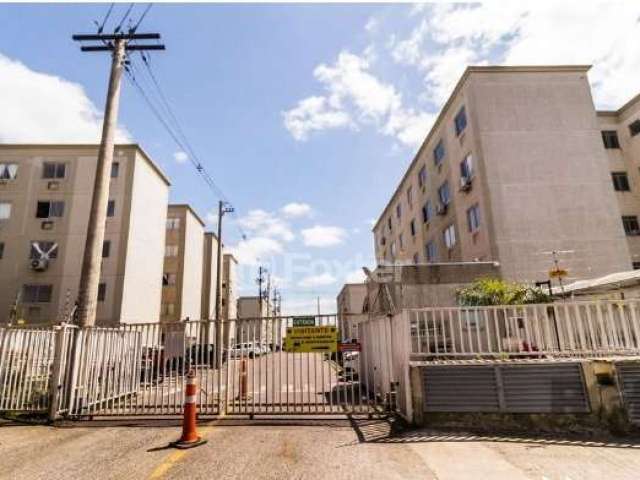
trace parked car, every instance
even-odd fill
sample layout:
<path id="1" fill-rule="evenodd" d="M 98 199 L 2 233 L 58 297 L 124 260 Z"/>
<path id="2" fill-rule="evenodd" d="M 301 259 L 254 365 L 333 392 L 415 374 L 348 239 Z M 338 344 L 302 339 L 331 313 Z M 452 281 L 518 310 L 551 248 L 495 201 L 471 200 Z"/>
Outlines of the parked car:
<path id="1" fill-rule="evenodd" d="M 251 342 L 245 342 L 243 343 L 239 343 L 232 347 L 227 350 L 227 358 L 233 359 L 248 358 L 253 358 L 261 355 L 265 353 L 263 349 L 259 344 Z"/>

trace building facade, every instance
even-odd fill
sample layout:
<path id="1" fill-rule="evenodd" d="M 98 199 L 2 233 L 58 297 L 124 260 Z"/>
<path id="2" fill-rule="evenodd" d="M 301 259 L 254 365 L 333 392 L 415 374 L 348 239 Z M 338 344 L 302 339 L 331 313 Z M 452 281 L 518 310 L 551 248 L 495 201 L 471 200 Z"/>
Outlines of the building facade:
<path id="1" fill-rule="evenodd" d="M 211 232 L 205 232 L 204 237 L 202 279 L 202 294 L 201 313 L 202 319 L 211 319 L 215 318 L 216 288 L 217 284 L 217 256 L 218 240 L 216 235 Z"/>
<path id="2" fill-rule="evenodd" d="M 344 285 L 337 297 L 337 306 L 338 324 L 342 340 L 345 341 L 354 339 L 358 339 L 358 324 L 365 320 L 369 317 L 364 311 L 364 305 L 367 294 L 367 283 L 349 283 Z"/>
<path id="3" fill-rule="evenodd" d="M 498 261 L 503 278 L 527 282 L 546 281 L 553 266 L 552 251 L 559 252 L 561 265 L 568 273 L 567 281 L 599 276 L 631 268 L 629 242 L 621 217 L 621 206 L 612 185 L 611 164 L 603 145 L 602 129 L 604 118 L 628 123 L 632 108 L 607 116 L 599 115 L 595 110 L 587 77 L 588 66 L 558 66 L 554 67 L 469 67 L 461 78 L 373 229 L 378 263 L 422 263 Z M 635 147 L 627 146 L 626 150 L 633 152 L 640 140 L 640 136 L 630 140 Z"/>
<path id="4" fill-rule="evenodd" d="M 597 115 L 601 131 L 603 144 L 608 158 L 612 184 L 619 204 L 621 220 L 625 231 L 634 269 L 640 269 L 640 227 L 639 223 L 640 209 L 640 94 L 616 111 L 598 111 Z"/>
<path id="5" fill-rule="evenodd" d="M 43 145 L 0 145 L 0 321 L 41 324 L 70 321 L 77 296 L 97 162 L 98 145 Z M 145 152 L 138 145 L 116 145 L 112 169 L 96 323 L 103 325 L 157 321 L 160 309 L 162 264 L 169 181 Z"/>
<path id="6" fill-rule="evenodd" d="M 197 214 L 189 205 L 179 204 L 168 205 L 166 225 L 166 241 L 164 267 L 162 278 L 162 303 L 160 320 L 164 322 L 173 322 L 187 319 L 196 320 L 201 318 L 202 296 L 203 288 L 204 252 L 204 223 Z"/>
<path id="7" fill-rule="evenodd" d="M 237 261 L 233 255 L 229 253 L 225 253 L 223 256 L 222 281 L 221 290 L 221 315 L 223 320 L 236 319 L 237 317 L 237 304 L 236 281 L 236 275 Z"/>

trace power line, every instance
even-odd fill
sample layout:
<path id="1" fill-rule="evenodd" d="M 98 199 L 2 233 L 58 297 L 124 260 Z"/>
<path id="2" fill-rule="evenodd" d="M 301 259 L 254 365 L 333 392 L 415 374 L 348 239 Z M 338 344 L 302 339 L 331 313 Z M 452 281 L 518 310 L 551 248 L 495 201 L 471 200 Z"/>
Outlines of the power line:
<path id="1" fill-rule="evenodd" d="M 165 111 L 167 120 L 155 104 L 137 79 L 143 78 L 135 58 L 131 58 L 129 64 L 127 71 L 128 78 L 138 90 L 152 110 L 155 115 L 169 133 L 172 138 L 181 149 L 186 152 L 189 160 L 193 165 L 201 176 L 218 197 L 228 203 L 230 203 L 222 190 L 216 183 L 213 178 L 205 168 L 202 162 L 192 146 L 157 78 L 152 69 L 150 62 L 150 57 L 141 53 L 141 57 L 143 62 L 146 75 L 151 82 L 146 83 L 151 86 L 150 90 L 159 102 L 161 109 Z M 247 236 L 243 229 L 235 221 L 234 223 L 243 240 L 247 238 Z M 235 210 L 230 213 L 238 220 Z"/>
<path id="2" fill-rule="evenodd" d="M 131 3 L 126 11 L 119 24 L 114 31 L 114 33 L 118 33 L 121 29 L 127 18 L 131 12 L 134 6 L 134 3 Z"/>
<path id="3" fill-rule="evenodd" d="M 94 23 L 99 26 L 97 34 L 101 34 L 102 33 L 107 22 L 112 12 L 115 5 L 115 3 L 111 3 L 110 7 L 109 7 L 101 24 L 99 24 L 96 22 Z"/>
<path id="4" fill-rule="evenodd" d="M 140 25 L 143 20 L 153 5 L 152 3 L 149 3 L 145 10 L 144 11 L 139 18 L 137 24 L 136 22 L 135 26 L 130 29 L 130 33 L 135 33 L 135 32 Z"/>

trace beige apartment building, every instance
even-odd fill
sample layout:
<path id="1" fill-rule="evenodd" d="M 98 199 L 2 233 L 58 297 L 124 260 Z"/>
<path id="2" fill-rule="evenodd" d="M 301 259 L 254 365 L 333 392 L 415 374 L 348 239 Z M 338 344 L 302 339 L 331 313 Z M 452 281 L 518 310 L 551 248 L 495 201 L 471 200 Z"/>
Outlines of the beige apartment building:
<path id="1" fill-rule="evenodd" d="M 203 273 L 204 267 L 204 222 L 189 205 L 179 204 L 173 204 L 168 206 L 166 225 L 166 240 L 164 266 L 162 278 L 162 303 L 160 321 L 165 322 L 173 322 L 187 319 L 196 320 L 201 319 Z"/>
<path id="2" fill-rule="evenodd" d="M 202 292 L 201 315 L 202 319 L 211 319 L 215 318 L 216 288 L 217 284 L 217 258 L 218 238 L 213 232 L 205 232 L 204 237 L 204 242 L 202 278 Z"/>
<path id="3" fill-rule="evenodd" d="M 555 66 L 551 67 L 469 67 L 463 74 L 373 229 L 378 263 L 429 263 L 483 261 L 498 261 L 503 278 L 527 282 L 546 281 L 553 266 L 551 251 L 559 251 L 560 265 L 569 272 L 566 281 L 595 277 L 632 268 L 630 251 L 637 252 L 636 223 L 625 231 L 622 216 L 638 216 L 640 205 L 632 192 L 616 192 L 612 184 L 612 171 L 627 171 L 632 188 L 640 188 L 640 176 L 633 160 L 639 161 L 640 135 L 633 134 L 637 113 L 637 99 L 617 112 L 596 112 L 587 78 L 588 66 Z M 602 130 L 617 130 L 621 151 L 604 150 Z"/>
<path id="4" fill-rule="evenodd" d="M 358 324 L 364 321 L 368 318 L 368 314 L 364 312 L 364 306 L 367 295 L 367 283 L 346 283 L 337 296 L 337 306 L 338 324 L 340 331 L 342 340 L 358 339 Z"/>
<path id="5" fill-rule="evenodd" d="M 634 269 L 640 269 L 640 227 L 638 221 L 640 213 L 640 94 L 616 111 L 597 111 L 597 117 L 601 131 L 603 144 L 608 157 L 612 183 L 619 204 L 621 220 L 624 227 Z"/>
<path id="6" fill-rule="evenodd" d="M 237 261 L 232 253 L 224 253 L 223 256 L 222 281 L 221 290 L 221 316 L 223 320 L 236 319 L 237 317 L 237 308 L 236 277 Z"/>
<path id="7" fill-rule="evenodd" d="M 0 145 L 0 322 L 44 324 L 70 320 L 77 296 L 97 161 L 98 145 L 40 145 Z M 116 145 L 111 177 L 97 315 L 97 324 L 104 325 L 157 321 L 160 309 L 162 264 L 169 181 L 147 154 L 137 145 Z"/>

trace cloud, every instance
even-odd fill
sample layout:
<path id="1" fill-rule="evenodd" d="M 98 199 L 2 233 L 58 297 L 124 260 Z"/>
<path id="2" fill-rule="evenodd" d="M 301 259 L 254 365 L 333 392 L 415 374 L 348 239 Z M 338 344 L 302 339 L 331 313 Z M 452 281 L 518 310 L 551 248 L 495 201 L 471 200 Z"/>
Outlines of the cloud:
<path id="1" fill-rule="evenodd" d="M 297 106 L 283 114 L 285 126 L 296 140 L 306 140 L 313 131 L 348 127 L 356 131 L 363 126 L 373 125 L 381 134 L 393 136 L 406 146 L 417 147 L 426 134 L 433 121 L 433 115 L 403 106 L 402 96 L 392 84 L 381 81 L 371 71 L 371 64 L 373 60 L 373 48 L 368 47 L 363 55 L 357 55 L 345 50 L 340 52 L 335 63 L 331 65 L 321 64 L 314 69 L 313 75 L 325 90 L 325 95 L 308 97 L 298 102 Z"/>
<path id="2" fill-rule="evenodd" d="M 208 225 L 213 226 L 217 226 L 218 220 L 218 213 L 213 211 L 211 211 L 207 213 L 205 217 L 205 221 Z"/>
<path id="3" fill-rule="evenodd" d="M 396 39 L 390 46 L 393 59 L 400 64 L 414 67 L 423 75 L 426 91 L 424 98 L 439 107 L 448 96 L 467 65 L 497 64 L 526 65 L 594 64 L 589 76 L 598 108 L 618 108 L 638 92 L 637 73 L 640 69 L 640 5 L 636 2 L 619 2 L 611 3 L 573 1 L 562 2 L 493 2 L 459 5 L 432 5 L 419 12 L 419 21 L 404 39 Z"/>
<path id="4" fill-rule="evenodd" d="M 342 228 L 333 226 L 324 226 L 316 225 L 316 226 L 302 230 L 303 241 L 305 246 L 316 247 L 327 247 L 337 245 L 343 242 L 347 235 L 346 231 Z"/>
<path id="5" fill-rule="evenodd" d="M 364 28 L 368 32 L 373 34 L 374 33 L 379 29 L 380 24 L 379 20 L 374 17 L 370 17 L 367 21 Z"/>
<path id="6" fill-rule="evenodd" d="M 283 295 L 283 313 L 286 315 L 300 315 L 304 314 L 308 315 L 317 313 L 317 298 L 313 297 L 309 298 L 293 298 Z M 320 297 L 320 308 L 322 314 L 328 314 L 335 313 L 337 306 L 335 297 Z"/>
<path id="7" fill-rule="evenodd" d="M 173 155 L 174 159 L 177 163 L 182 164 L 186 162 L 189 158 L 186 152 L 182 151 L 175 151 Z"/>
<path id="8" fill-rule="evenodd" d="M 292 202 L 281 208 L 281 211 L 287 218 L 307 217 L 310 215 L 312 210 L 310 205 L 303 203 Z"/>
<path id="9" fill-rule="evenodd" d="M 288 224 L 284 221 L 271 213 L 261 209 L 255 209 L 249 211 L 247 215 L 238 219 L 238 224 L 249 231 L 255 233 L 260 236 L 272 238 L 278 238 L 286 242 L 292 241 L 295 237 Z"/>
<path id="10" fill-rule="evenodd" d="M 96 143 L 100 141 L 102 126 L 102 115 L 87 96 L 82 86 L 53 75 L 34 71 L 23 64 L 0 54 L 0 142 L 25 143 Z M 125 127 L 119 127 L 116 133 L 116 141 L 124 143 L 132 141 Z"/>
<path id="11" fill-rule="evenodd" d="M 337 280 L 335 277 L 328 273 L 324 273 L 317 275 L 313 275 L 307 276 L 301 279 L 299 285 L 304 288 L 311 288 L 330 285 L 334 284 Z"/>
<path id="12" fill-rule="evenodd" d="M 247 265 L 256 265 L 264 261 L 269 257 L 283 253 L 283 248 L 280 242 L 272 238 L 262 237 L 252 237 L 246 240 L 241 240 L 236 246 L 229 248 L 240 264 Z"/>
<path id="13" fill-rule="evenodd" d="M 363 270 L 360 268 L 348 273 L 345 277 L 345 283 L 363 283 L 366 279 L 366 275 L 365 275 Z"/>

